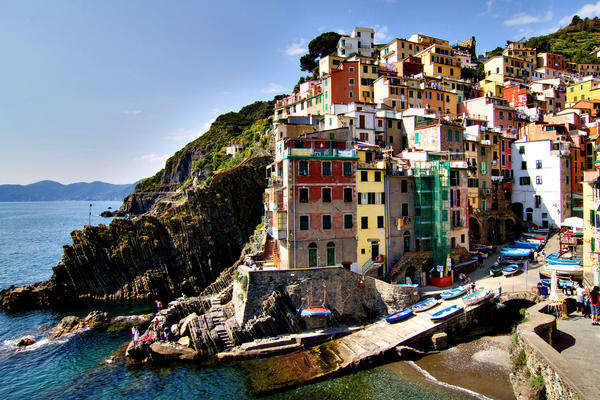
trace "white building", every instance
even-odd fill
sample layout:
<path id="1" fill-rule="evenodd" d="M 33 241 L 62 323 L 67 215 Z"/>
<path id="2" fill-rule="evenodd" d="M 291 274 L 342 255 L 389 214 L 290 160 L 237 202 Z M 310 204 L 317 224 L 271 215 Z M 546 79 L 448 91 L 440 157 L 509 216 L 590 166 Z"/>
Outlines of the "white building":
<path id="1" fill-rule="evenodd" d="M 226 147 L 225 151 L 227 155 L 235 156 L 243 151 L 243 145 L 239 143 L 234 143 L 236 144 L 231 144 L 230 146 Z"/>
<path id="2" fill-rule="evenodd" d="M 354 53 L 360 54 L 361 56 L 372 57 L 373 53 L 374 35 L 374 30 L 371 28 L 355 27 L 350 36 L 341 36 L 338 42 L 337 49 L 337 55 L 340 56 L 347 57 Z"/>
<path id="3" fill-rule="evenodd" d="M 555 226 L 560 227 L 562 221 L 571 215 L 571 183 L 570 149 L 568 143 L 557 141 L 545 140 L 531 141 L 527 142 L 522 139 L 512 143 L 512 162 L 514 177 L 512 203 L 520 203 L 523 207 L 523 219 L 532 222 L 541 227 Z"/>

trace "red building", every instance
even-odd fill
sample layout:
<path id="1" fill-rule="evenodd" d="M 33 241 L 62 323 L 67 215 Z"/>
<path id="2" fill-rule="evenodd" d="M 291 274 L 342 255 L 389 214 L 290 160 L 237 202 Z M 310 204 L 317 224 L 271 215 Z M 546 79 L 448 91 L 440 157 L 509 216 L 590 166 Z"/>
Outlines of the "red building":
<path id="1" fill-rule="evenodd" d="M 503 97 L 508 101 L 511 107 L 519 107 L 526 106 L 533 103 L 533 96 L 528 92 L 528 88 L 523 85 L 514 85 L 516 86 L 511 86 L 504 89 L 504 93 Z"/>
<path id="2" fill-rule="evenodd" d="M 551 68 L 557 70 L 562 70 L 565 68 L 564 59 L 563 55 L 555 53 L 544 52 L 537 54 L 537 67 L 540 68 L 544 67 Z"/>

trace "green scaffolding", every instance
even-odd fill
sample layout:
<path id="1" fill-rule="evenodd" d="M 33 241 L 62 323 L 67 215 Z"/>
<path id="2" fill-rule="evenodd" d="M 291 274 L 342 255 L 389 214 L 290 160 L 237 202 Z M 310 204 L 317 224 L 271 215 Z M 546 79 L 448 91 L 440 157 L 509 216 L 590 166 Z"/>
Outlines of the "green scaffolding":
<path id="1" fill-rule="evenodd" d="M 433 255 L 434 266 L 444 266 L 444 272 L 442 276 L 446 276 L 446 260 L 450 250 L 448 234 L 450 230 L 450 220 L 449 216 L 450 208 L 449 190 L 450 170 L 450 165 L 448 161 L 429 161 L 425 162 L 417 162 L 413 168 L 415 187 L 415 231 L 416 239 L 420 241 L 420 251 L 432 251 Z"/>

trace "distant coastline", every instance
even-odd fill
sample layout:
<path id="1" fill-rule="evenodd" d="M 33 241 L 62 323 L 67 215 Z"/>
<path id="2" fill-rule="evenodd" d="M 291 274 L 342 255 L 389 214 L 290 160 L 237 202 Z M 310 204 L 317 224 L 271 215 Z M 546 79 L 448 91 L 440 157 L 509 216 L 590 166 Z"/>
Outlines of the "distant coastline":
<path id="1" fill-rule="evenodd" d="M 54 201 L 73 200 L 98 201 L 121 201 L 128 195 L 133 192 L 136 183 L 128 184 L 112 184 L 98 181 L 90 182 L 81 182 L 65 185 L 55 181 L 45 180 L 27 185 L 16 185 L 12 184 L 0 185 L 0 202 Z"/>

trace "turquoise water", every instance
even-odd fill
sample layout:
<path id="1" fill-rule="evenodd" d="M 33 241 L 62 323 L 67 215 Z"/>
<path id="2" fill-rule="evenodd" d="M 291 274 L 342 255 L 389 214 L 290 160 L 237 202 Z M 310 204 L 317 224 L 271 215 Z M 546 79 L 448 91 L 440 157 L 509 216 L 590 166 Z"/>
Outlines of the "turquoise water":
<path id="1" fill-rule="evenodd" d="M 43 311 L 13 314 L 0 313 L 0 398 L 4 400 L 13 399 L 114 399 L 253 399 L 246 389 L 242 368 L 229 365 L 207 368 L 186 365 L 166 368 L 136 369 L 122 364 L 110 365 L 105 362 L 112 352 L 129 339 L 128 332 L 86 332 L 65 340 L 47 340 L 48 329 L 56 324 L 65 314 Z M 5 288 L 13 284 L 20 285 L 47 279 L 52 275 L 51 267 L 59 261 L 63 244 L 71 243 L 70 232 L 88 223 L 88 202 L 58 202 L 0 203 L 0 288 Z M 465 394 L 447 389 L 424 380 L 415 378 L 415 374 L 403 374 L 383 368 L 377 368 L 271 396 L 272 399 L 458 399 L 473 398 Z M 107 219 L 96 216 L 110 206 L 114 209 L 121 205 L 117 202 L 94 202 L 92 224 L 108 223 Z M 13 344 L 23 336 L 32 336 L 39 342 L 26 351 L 16 352 Z M 108 309 L 112 315 L 145 311 L 139 309 Z M 85 315 L 88 310 L 76 310 L 70 314 Z"/>

